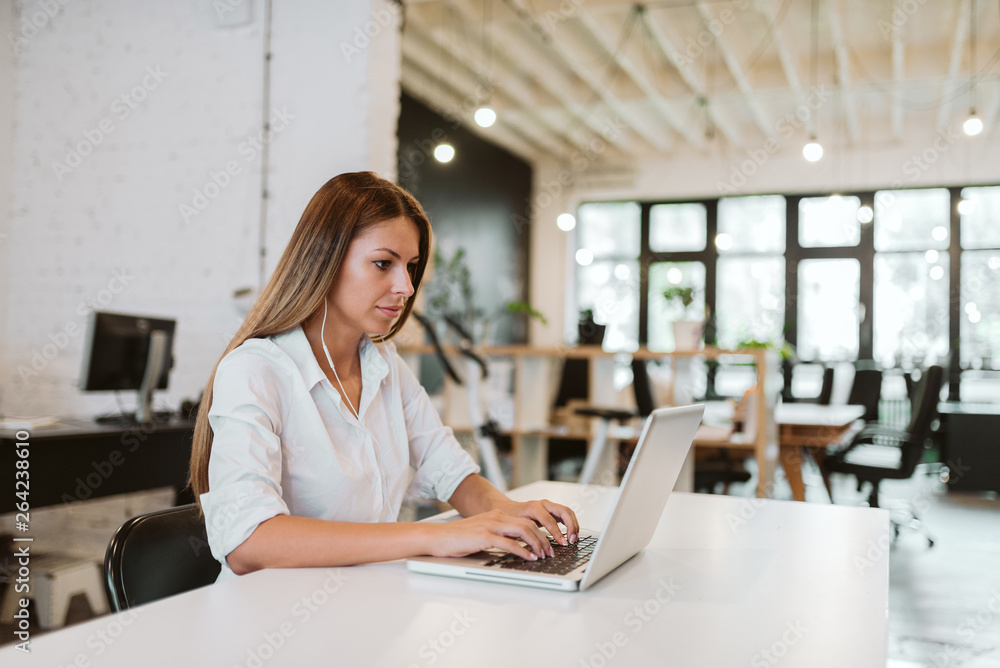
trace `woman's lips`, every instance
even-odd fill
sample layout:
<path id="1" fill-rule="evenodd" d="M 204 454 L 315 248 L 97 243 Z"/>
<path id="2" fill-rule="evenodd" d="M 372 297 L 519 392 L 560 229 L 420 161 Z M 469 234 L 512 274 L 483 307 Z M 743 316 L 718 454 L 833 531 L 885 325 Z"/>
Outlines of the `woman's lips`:
<path id="1" fill-rule="evenodd" d="M 378 310 L 384 314 L 390 317 L 397 317 L 401 311 L 403 307 L 377 307 Z"/>

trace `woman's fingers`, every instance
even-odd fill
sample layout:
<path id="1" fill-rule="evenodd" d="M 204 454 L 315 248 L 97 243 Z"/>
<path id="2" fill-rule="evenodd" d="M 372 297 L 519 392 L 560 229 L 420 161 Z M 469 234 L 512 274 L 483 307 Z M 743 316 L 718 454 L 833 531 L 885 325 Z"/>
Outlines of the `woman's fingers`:
<path id="1" fill-rule="evenodd" d="M 547 538 L 534 523 L 524 519 L 506 514 L 500 513 L 497 520 L 500 524 L 500 534 L 519 539 L 526 543 L 529 550 L 534 554 L 540 557 L 552 556 L 554 554 Z"/>
<path id="2" fill-rule="evenodd" d="M 543 499 L 541 502 L 546 511 L 552 516 L 556 517 L 566 528 L 566 537 L 569 543 L 575 543 L 579 537 L 579 523 L 573 510 L 565 506 Z M 556 539 L 559 540 L 559 535 Z"/>
<path id="3" fill-rule="evenodd" d="M 562 531 L 559 527 L 553 512 L 552 511 L 557 505 L 545 500 L 527 503 L 527 516 L 546 529 L 560 545 L 568 545 L 568 537 L 563 535 Z"/>

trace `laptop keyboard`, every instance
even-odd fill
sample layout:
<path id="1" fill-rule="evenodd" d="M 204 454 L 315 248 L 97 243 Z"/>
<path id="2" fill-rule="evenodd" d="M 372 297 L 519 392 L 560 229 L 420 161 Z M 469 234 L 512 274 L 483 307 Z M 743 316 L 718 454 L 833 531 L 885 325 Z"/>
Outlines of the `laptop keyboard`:
<path id="1" fill-rule="evenodd" d="M 589 561 L 597 542 L 597 536 L 580 536 L 575 544 L 563 546 L 557 543 L 554 539 L 549 538 L 555 556 L 535 561 L 529 561 L 513 554 L 507 554 L 487 562 L 485 566 L 495 566 L 506 569 L 563 576 Z"/>

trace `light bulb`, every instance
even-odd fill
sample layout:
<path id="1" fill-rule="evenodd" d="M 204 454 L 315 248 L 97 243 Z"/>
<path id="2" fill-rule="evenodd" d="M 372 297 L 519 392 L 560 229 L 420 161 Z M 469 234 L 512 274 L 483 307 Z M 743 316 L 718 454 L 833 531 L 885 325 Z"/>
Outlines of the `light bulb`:
<path id="1" fill-rule="evenodd" d="M 448 163 L 454 158 L 455 152 L 454 148 L 449 144 L 445 143 L 437 146 L 434 150 L 434 155 L 435 159 L 442 163 Z"/>
<path id="2" fill-rule="evenodd" d="M 864 205 L 859 208 L 857 213 L 857 217 L 860 223 L 866 224 L 872 222 L 873 218 L 873 210 L 870 206 Z"/>
<path id="3" fill-rule="evenodd" d="M 967 136 L 974 136 L 979 134 L 983 129 L 983 123 L 976 115 L 974 109 L 970 114 L 969 118 L 963 123 L 963 130 Z"/>
<path id="4" fill-rule="evenodd" d="M 576 226 L 576 218 L 571 213 L 562 213 L 557 217 L 556 222 L 558 228 L 563 231 L 570 231 Z"/>
<path id="5" fill-rule="evenodd" d="M 733 240 L 731 236 L 727 233 L 718 233 L 715 239 L 715 243 L 717 248 L 722 251 L 729 250 L 732 246 Z"/>
<path id="6" fill-rule="evenodd" d="M 975 201 L 966 199 L 960 201 L 957 207 L 958 211 L 961 215 L 966 216 L 973 214 L 976 208 Z"/>
<path id="7" fill-rule="evenodd" d="M 803 147 L 803 155 L 806 160 L 810 162 L 817 162 L 823 157 L 823 147 L 817 142 L 814 140 Z"/>
<path id="8" fill-rule="evenodd" d="M 586 266 L 590 265 L 593 261 L 593 253 L 590 249 L 582 248 L 577 251 L 575 255 L 576 262 L 582 266 Z"/>
<path id="9" fill-rule="evenodd" d="M 487 106 L 479 108 L 475 113 L 474 118 L 478 125 L 484 128 L 490 127 L 495 123 L 497 115 L 493 109 Z"/>

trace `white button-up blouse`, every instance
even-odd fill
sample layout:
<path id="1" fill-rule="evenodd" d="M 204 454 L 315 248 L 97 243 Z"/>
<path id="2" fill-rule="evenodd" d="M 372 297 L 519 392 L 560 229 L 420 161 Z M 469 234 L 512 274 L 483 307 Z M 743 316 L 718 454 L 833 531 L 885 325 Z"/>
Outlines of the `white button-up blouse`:
<path id="1" fill-rule="evenodd" d="M 464 478 L 480 469 L 454 438 L 452 430 L 442 424 L 424 389 L 390 343 L 380 347 L 364 336 L 359 347 L 362 376 L 360 424 L 321 369 L 300 326 L 279 335 L 247 341 L 224 357 L 217 368 L 209 417 L 214 436 L 209 466 L 209 491 L 201 496 L 211 551 L 224 567 L 218 581 L 234 578 L 225 557 L 248 538 L 261 522 L 280 514 L 350 522 L 396 522 L 407 487 L 410 467 L 417 471 L 408 489 L 419 496 L 447 501 Z"/>

